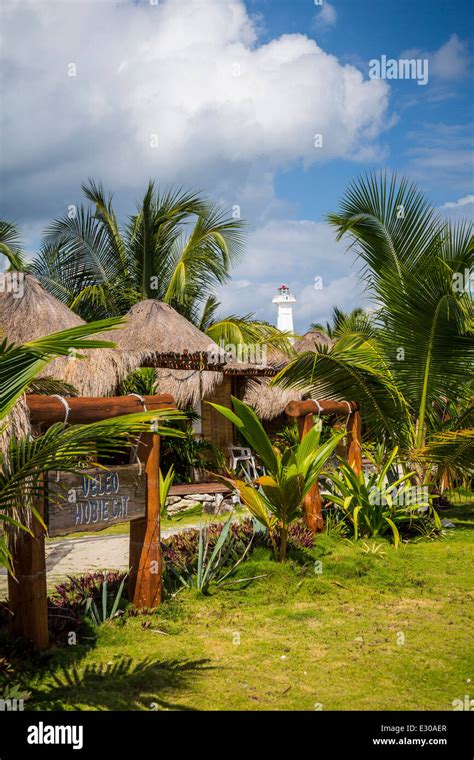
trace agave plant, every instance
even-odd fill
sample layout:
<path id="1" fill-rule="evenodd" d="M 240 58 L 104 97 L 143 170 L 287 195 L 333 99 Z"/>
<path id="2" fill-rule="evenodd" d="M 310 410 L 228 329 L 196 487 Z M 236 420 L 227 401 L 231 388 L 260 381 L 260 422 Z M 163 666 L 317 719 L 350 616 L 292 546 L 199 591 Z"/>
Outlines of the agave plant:
<path id="1" fill-rule="evenodd" d="M 303 500 L 316 481 L 326 462 L 343 436 L 343 433 L 332 436 L 330 440 L 320 446 L 320 433 L 319 426 L 315 426 L 301 441 L 281 452 L 274 448 L 257 415 L 246 404 L 232 396 L 234 411 L 216 404 L 210 404 L 233 423 L 261 461 L 267 473 L 256 479 L 253 485 L 234 478 L 224 478 L 238 493 L 242 502 L 246 505 L 251 513 L 269 532 L 272 542 L 275 559 L 285 561 L 286 555 L 289 525 L 303 514 Z"/>
<path id="2" fill-rule="evenodd" d="M 415 471 L 406 474 L 391 483 L 387 483 L 387 474 L 396 458 L 398 451 L 397 446 L 388 458 L 380 473 L 376 472 L 367 476 L 363 471 L 359 476 L 346 463 L 341 461 L 338 473 L 328 473 L 328 477 L 334 488 L 324 495 L 342 511 L 347 525 L 351 528 L 355 541 L 362 537 L 377 538 L 390 534 L 397 549 L 400 543 L 399 526 L 425 521 L 427 514 L 433 518 L 436 527 L 442 529 L 438 514 L 431 504 L 431 498 L 426 487 L 413 487 L 411 481 Z"/>
<path id="3" fill-rule="evenodd" d="M 170 571 L 184 587 L 194 588 L 206 595 L 212 582 L 218 586 L 230 577 L 249 553 L 252 544 L 254 533 L 250 538 L 244 551 L 240 556 L 236 556 L 236 537 L 230 532 L 232 524 L 232 513 L 224 525 L 211 552 L 210 545 L 212 534 L 208 526 L 201 526 L 199 532 L 199 542 L 196 568 L 188 572 L 184 569 L 179 570 L 173 565 L 168 566 Z"/>
<path id="4" fill-rule="evenodd" d="M 121 601 L 124 589 L 125 583 L 129 573 L 125 574 L 114 596 L 110 595 L 107 573 L 104 573 L 101 591 L 101 602 L 99 607 L 94 596 L 93 590 L 88 590 L 73 578 L 69 579 L 82 599 L 84 606 L 84 614 L 90 618 L 95 626 L 97 627 L 114 619 L 119 610 L 119 605 Z"/>

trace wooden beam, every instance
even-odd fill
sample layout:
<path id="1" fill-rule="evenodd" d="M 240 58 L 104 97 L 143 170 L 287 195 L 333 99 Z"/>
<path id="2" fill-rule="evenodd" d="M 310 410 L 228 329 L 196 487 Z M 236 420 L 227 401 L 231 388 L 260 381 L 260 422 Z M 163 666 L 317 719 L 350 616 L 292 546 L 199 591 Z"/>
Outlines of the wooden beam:
<path id="1" fill-rule="evenodd" d="M 162 600 L 162 561 L 160 545 L 159 458 L 159 435 L 148 432 L 142 436 L 138 451 L 139 459 L 144 462 L 147 478 L 146 517 L 131 522 L 130 533 L 131 598 L 138 608 L 155 608 Z M 9 576 L 9 607 L 12 613 L 11 626 L 14 633 L 32 641 L 38 649 L 46 649 L 49 644 L 44 529 L 38 520 L 32 516 L 32 535 L 19 531 L 12 549 L 15 578 Z M 105 398 L 68 398 L 69 411 L 68 422 L 86 424 L 105 419 L 143 411 L 143 405 L 140 399 L 134 396 Z M 32 423 L 49 425 L 65 419 L 65 405 L 57 398 L 32 394 L 26 397 Z M 157 396 L 145 396 L 146 408 L 151 411 L 166 408 L 174 408 L 174 398 L 167 394 Z M 43 518 L 45 513 L 43 500 L 35 506 Z"/>
<path id="2" fill-rule="evenodd" d="M 356 411 L 350 415 L 347 427 L 347 450 L 348 462 L 358 477 L 362 471 L 361 428 L 361 420 L 359 411 Z"/>
<path id="3" fill-rule="evenodd" d="M 308 414 L 317 414 L 328 415 L 332 414 L 349 415 L 349 404 L 351 412 L 358 410 L 358 404 L 354 401 L 319 400 L 317 404 L 314 400 L 306 400 L 304 401 L 292 401 L 286 406 L 285 411 L 286 415 L 292 417 L 304 417 Z"/>
<path id="4" fill-rule="evenodd" d="M 137 452 L 140 460 L 146 463 L 145 467 L 147 478 L 146 511 L 145 519 L 136 519 L 130 523 L 129 556 L 129 563 L 131 569 L 129 583 L 129 598 L 138 609 L 149 609 L 157 607 L 162 602 L 162 558 L 160 542 L 160 509 L 159 488 L 160 440 L 158 435 L 147 433 L 142 436 Z"/>
<path id="5" fill-rule="evenodd" d="M 307 527 L 312 533 L 321 532 L 324 527 L 324 522 L 322 512 L 322 499 L 320 494 L 318 482 L 316 481 L 307 494 L 304 499 L 303 505 L 304 511 L 304 521 Z M 314 418 L 312 413 L 311 413 L 297 419 L 300 436 L 300 441 L 314 427 Z"/>
<path id="6" fill-rule="evenodd" d="M 87 424 L 127 414 L 143 412 L 143 404 L 139 398 L 130 395 L 126 396 L 100 398 L 88 397 L 67 397 L 66 401 L 70 409 L 67 421 L 72 424 L 76 423 Z M 58 397 L 31 394 L 26 396 L 26 401 L 30 414 L 30 420 L 33 425 L 40 424 L 50 425 L 55 423 L 64 421 L 66 412 L 64 404 Z M 174 398 L 168 394 L 161 395 L 144 397 L 146 408 L 151 411 L 166 408 L 174 407 Z"/>
<path id="7" fill-rule="evenodd" d="M 15 543 L 11 548 L 15 578 L 8 574 L 8 588 L 9 608 L 12 614 L 10 625 L 13 634 L 29 640 L 39 650 L 47 649 L 49 645 L 45 550 L 44 528 L 36 517 L 32 515 L 32 535 L 22 530 L 18 531 L 14 539 Z M 38 512 L 44 519 L 44 501 L 43 496 L 34 503 Z"/>

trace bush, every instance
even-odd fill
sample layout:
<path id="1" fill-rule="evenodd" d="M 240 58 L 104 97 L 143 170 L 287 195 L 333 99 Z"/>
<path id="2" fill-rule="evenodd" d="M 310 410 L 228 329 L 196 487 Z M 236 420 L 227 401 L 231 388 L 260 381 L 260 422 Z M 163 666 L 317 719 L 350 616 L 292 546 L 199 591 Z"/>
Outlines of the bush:
<path id="1" fill-rule="evenodd" d="M 178 570 L 191 568 L 197 564 L 199 545 L 199 529 L 190 529 L 171 536 L 162 542 L 163 557 L 165 565 L 174 565 Z M 260 547 L 271 548 L 271 543 L 267 531 L 263 529 L 256 530 L 254 521 L 248 518 L 239 523 L 235 522 L 231 526 L 231 535 L 235 542 L 236 551 L 244 551 L 255 531 L 255 535 L 252 546 L 252 550 Z M 301 548 L 312 548 L 314 541 L 313 535 L 300 521 L 290 524 L 288 541 L 291 552 L 291 546 Z M 210 550 L 214 547 L 224 526 L 217 523 L 208 526 L 207 531 Z"/>
<path id="2" fill-rule="evenodd" d="M 48 613 L 50 633 L 53 640 L 63 639 L 66 634 L 72 631 L 77 631 L 83 623 L 85 615 L 84 595 L 86 594 L 99 604 L 101 600 L 104 579 L 106 580 L 109 593 L 115 595 L 127 573 L 118 571 L 110 571 L 105 574 L 101 572 L 89 573 L 69 579 L 62 583 L 56 585 L 53 594 L 48 597 Z"/>

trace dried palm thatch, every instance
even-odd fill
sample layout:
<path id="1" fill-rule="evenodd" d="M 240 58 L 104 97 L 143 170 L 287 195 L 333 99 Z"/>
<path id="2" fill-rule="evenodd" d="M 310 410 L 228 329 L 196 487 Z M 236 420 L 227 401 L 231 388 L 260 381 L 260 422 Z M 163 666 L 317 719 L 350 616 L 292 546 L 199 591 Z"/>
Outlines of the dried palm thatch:
<path id="1" fill-rule="evenodd" d="M 198 400 L 211 395 L 216 386 L 222 382 L 224 376 L 218 370 L 224 360 L 221 350 L 218 345 L 169 305 L 149 298 L 133 306 L 125 316 L 126 324 L 114 332 L 113 338 L 119 352 L 131 358 L 136 366 L 157 367 L 156 373 L 159 393 L 169 393 L 174 397 L 178 407 L 184 407 L 195 404 Z"/>
<path id="2" fill-rule="evenodd" d="M 0 292 L 0 332 L 12 343 L 21 344 L 46 335 L 84 324 L 83 320 L 66 306 L 45 290 L 35 278 L 29 275 L 24 275 L 23 284 L 23 292 L 20 297 L 12 292 Z M 73 386 L 79 396 L 106 396 L 114 393 L 119 383 L 135 368 L 132 357 L 125 356 L 111 349 L 84 352 L 84 358 L 62 357 L 54 360 L 40 373 L 38 377 L 53 377 Z M 31 431 L 26 403 L 19 401 L 8 417 L 0 433 L 0 449 L 4 451 L 11 437 L 25 434 Z M 108 340 L 113 339 L 113 333 L 108 333 L 103 336 Z"/>
<path id="3" fill-rule="evenodd" d="M 270 420 L 283 414 L 288 403 L 293 400 L 301 400 L 302 396 L 298 391 L 284 389 L 277 386 L 270 386 L 270 377 L 262 377 L 257 379 L 253 378 L 249 378 L 244 385 L 243 394 L 243 401 L 251 407 L 262 420 Z M 289 357 L 280 350 L 270 346 L 267 352 L 267 367 L 270 371 L 269 374 L 274 375 L 289 361 Z"/>
<path id="4" fill-rule="evenodd" d="M 266 378 L 250 379 L 245 383 L 243 397 L 243 401 L 253 408 L 257 415 L 264 420 L 270 420 L 284 413 L 285 408 L 290 401 L 302 399 L 311 395 L 303 390 L 285 389 L 270 385 L 270 380 Z M 292 346 L 296 355 L 308 351 L 314 351 L 316 345 L 332 346 L 334 342 L 320 331 L 313 330 L 308 332 Z M 269 364 L 276 371 L 282 368 L 288 361 L 288 357 L 276 349 L 269 349 Z"/>
<path id="5" fill-rule="evenodd" d="M 28 409 L 24 398 L 21 398 L 15 405 L 10 414 L 0 423 L 0 452 L 6 452 L 10 439 L 15 438 L 19 439 L 27 435 L 31 429 Z"/>
<path id="6" fill-rule="evenodd" d="M 261 420 L 270 420 L 284 413 L 285 408 L 290 401 L 303 399 L 300 391 L 288 389 L 284 389 L 277 386 L 269 386 L 270 381 L 269 378 L 260 378 L 258 379 L 250 379 L 245 383 L 243 397 L 243 401 L 251 407 Z"/>
<path id="7" fill-rule="evenodd" d="M 317 330 L 311 330 L 304 334 L 294 345 L 294 349 L 297 354 L 300 354 L 309 351 L 314 351 L 316 345 L 321 345 L 331 347 L 334 342 L 325 334 Z"/>
<path id="8" fill-rule="evenodd" d="M 39 282 L 30 275 L 25 275 L 23 296 L 19 297 L 7 292 L 0 294 L 0 328 L 9 341 L 19 344 L 53 333 L 85 324 L 83 320 L 66 306 L 42 288 Z M 118 385 L 136 366 L 132 357 L 111 349 L 101 349 L 83 353 L 85 358 L 63 357 L 56 359 L 41 372 L 39 377 L 51 376 L 73 386 L 80 396 L 106 396 L 114 394 Z M 104 340 L 114 341 L 114 331 L 102 334 Z"/>
<path id="9" fill-rule="evenodd" d="M 211 397 L 214 390 L 218 385 L 222 383 L 224 375 L 216 371 L 185 370 L 163 369 L 157 369 L 156 373 L 158 389 L 158 393 L 168 393 L 172 395 L 178 408 L 185 408 L 191 406 L 196 406 L 197 402 L 205 398 Z"/>

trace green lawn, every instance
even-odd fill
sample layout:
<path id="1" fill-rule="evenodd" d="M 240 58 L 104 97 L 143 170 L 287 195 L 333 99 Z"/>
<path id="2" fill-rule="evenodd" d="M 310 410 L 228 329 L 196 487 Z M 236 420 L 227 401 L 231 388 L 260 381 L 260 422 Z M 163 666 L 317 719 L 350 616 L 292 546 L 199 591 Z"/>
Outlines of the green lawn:
<path id="1" fill-rule="evenodd" d="M 368 555 L 358 546 L 327 536 L 318 537 L 317 546 L 282 566 L 270 561 L 265 550 L 258 550 L 240 568 L 239 578 L 265 574 L 260 580 L 214 591 L 205 598 L 187 590 L 163 605 L 155 615 L 131 618 L 102 627 L 95 643 L 89 641 L 54 651 L 39 661 L 31 661 L 26 681 L 33 692 L 26 709 L 96 709 L 327 710 L 452 710 L 452 701 L 469 693 L 474 698 L 473 605 L 474 505 L 463 504 L 440 514 L 458 523 L 455 529 L 447 530 L 445 540 L 413 542 L 397 550 L 384 543 L 385 556 Z M 322 560 L 322 574 L 315 573 L 315 560 Z M 151 620 L 151 629 L 141 627 Z"/>

